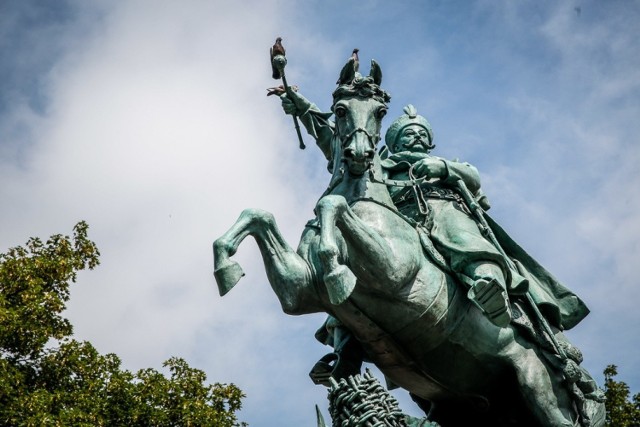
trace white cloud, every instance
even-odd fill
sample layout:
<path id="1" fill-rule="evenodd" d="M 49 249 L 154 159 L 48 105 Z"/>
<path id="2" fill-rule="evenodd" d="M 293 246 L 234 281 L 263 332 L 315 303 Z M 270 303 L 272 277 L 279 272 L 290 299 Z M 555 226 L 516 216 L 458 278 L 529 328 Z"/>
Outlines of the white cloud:
<path id="1" fill-rule="evenodd" d="M 311 337 L 322 315 L 294 318 L 283 314 L 267 282 L 256 246 L 250 238 L 235 255 L 248 274 L 226 298 L 219 298 L 212 277 L 211 242 L 230 227 L 244 207 L 259 207 L 273 212 L 287 240 L 294 246 L 328 178 L 322 156 L 306 136 L 307 150 L 299 151 L 290 117 L 283 116 L 277 99 L 266 98 L 264 89 L 273 84 L 266 53 L 275 36 L 284 36 L 289 56 L 288 74 L 321 108 L 327 108 L 334 79 L 353 46 L 350 37 L 375 38 L 387 30 L 389 41 L 361 53 L 365 74 L 370 56 L 382 62 L 396 114 L 407 101 L 434 109 L 419 108 L 434 124 L 439 152 L 481 164 L 484 184 L 496 215 L 523 245 L 588 301 L 594 313 L 571 334 L 583 348 L 594 374 L 613 361 L 634 387 L 639 369 L 629 345 L 638 340 L 637 290 L 634 267 L 640 257 L 637 189 L 640 154 L 637 142 L 639 43 L 630 18 L 608 13 L 598 22 L 584 5 L 581 19 L 593 19 L 581 25 L 570 6 L 547 7 L 531 21 L 529 8 L 505 2 L 456 11 L 473 27 L 464 29 L 467 41 L 440 32 L 426 13 L 424 39 L 407 39 L 403 22 L 361 26 L 355 15 L 349 28 L 337 29 L 327 12 L 287 2 L 191 2 L 176 3 L 140 1 L 73 5 L 75 20 L 55 33 L 61 54 L 41 84 L 48 103 L 45 110 L 36 112 L 25 98 L 17 97 L 10 110 L 0 114 L 1 242 L 4 247 L 21 243 L 29 236 L 68 232 L 77 220 L 86 219 L 103 255 L 97 271 L 83 273 L 73 293 L 69 312 L 79 337 L 93 341 L 102 352 L 117 352 L 129 368 L 156 366 L 171 355 L 185 356 L 194 366 L 206 369 L 211 381 L 235 381 L 249 394 L 241 418 L 255 425 L 313 423 L 313 403 L 325 404 L 323 389 L 313 386 L 305 374 L 325 350 Z M 472 74 L 489 64 L 499 79 L 491 83 Z M 463 53 L 450 50 L 461 43 L 471 46 Z M 417 7 L 410 23 L 418 22 L 422 12 Z M 447 18 L 448 10 L 439 9 L 437 19 Z"/>
<path id="2" fill-rule="evenodd" d="M 277 351 L 270 359 L 253 347 L 284 338 L 280 330 L 288 322 L 266 282 L 249 240 L 237 256 L 247 269 L 245 298 L 220 299 L 213 281 L 211 243 L 233 223 L 244 207 L 257 206 L 274 211 L 293 246 L 306 219 L 297 215 L 303 205 L 309 218 L 315 194 L 295 195 L 290 189 L 307 181 L 300 159 L 322 155 L 313 148 L 298 154 L 291 121 L 283 119 L 278 100 L 264 97 L 264 89 L 272 83 L 266 54 L 281 20 L 270 4 L 252 2 L 252 14 L 230 5 L 203 2 L 177 3 L 124 2 L 105 5 L 90 33 L 57 61 L 47 80 L 50 103 L 43 118 L 17 109 L 13 117 L 21 117 L 34 139 L 21 170 L 2 169 L 9 185 L 1 185 L 4 198 L 3 224 L 11 224 L 11 230 L 3 229 L 3 241 L 16 245 L 29 236 L 69 231 L 76 220 L 85 219 L 90 223 L 90 236 L 99 244 L 102 265 L 94 272 L 83 273 L 73 293 L 68 312 L 79 338 L 91 340 L 102 352 L 117 352 L 129 369 L 156 366 L 173 354 L 199 360 L 212 381 L 237 381 L 248 395 L 245 414 L 251 419 L 269 396 L 273 373 L 265 372 L 264 365 L 280 365 L 281 372 L 290 368 Z M 294 183 L 287 172 L 299 174 Z M 282 385 L 282 393 L 296 393 Z"/>

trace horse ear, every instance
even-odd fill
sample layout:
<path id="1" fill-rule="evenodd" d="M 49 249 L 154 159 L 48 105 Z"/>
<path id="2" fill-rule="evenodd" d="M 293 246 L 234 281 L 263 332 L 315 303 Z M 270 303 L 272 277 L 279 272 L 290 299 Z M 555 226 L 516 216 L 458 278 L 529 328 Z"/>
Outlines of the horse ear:
<path id="1" fill-rule="evenodd" d="M 352 56 L 343 67 L 340 73 L 339 79 L 336 83 L 339 85 L 343 85 L 351 83 L 355 77 L 356 69 L 356 64 L 355 60 Z"/>
<path id="2" fill-rule="evenodd" d="M 382 73 L 381 69 L 379 65 L 376 61 L 372 59 L 371 62 L 371 68 L 369 76 L 373 78 L 375 84 L 379 86 L 381 85 L 382 77 Z"/>

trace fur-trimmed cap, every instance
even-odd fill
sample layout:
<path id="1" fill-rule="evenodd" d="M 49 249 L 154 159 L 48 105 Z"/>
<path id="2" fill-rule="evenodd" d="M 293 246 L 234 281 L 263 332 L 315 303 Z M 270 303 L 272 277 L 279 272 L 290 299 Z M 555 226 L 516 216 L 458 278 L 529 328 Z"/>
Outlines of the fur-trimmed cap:
<path id="1" fill-rule="evenodd" d="M 405 114 L 401 116 L 392 123 L 385 134 L 385 143 L 388 147 L 392 148 L 395 143 L 397 138 L 405 127 L 414 124 L 421 126 L 427 131 L 429 139 L 429 143 L 433 144 L 433 132 L 430 124 L 424 117 L 417 114 L 417 110 L 413 105 L 409 104 L 403 110 Z"/>

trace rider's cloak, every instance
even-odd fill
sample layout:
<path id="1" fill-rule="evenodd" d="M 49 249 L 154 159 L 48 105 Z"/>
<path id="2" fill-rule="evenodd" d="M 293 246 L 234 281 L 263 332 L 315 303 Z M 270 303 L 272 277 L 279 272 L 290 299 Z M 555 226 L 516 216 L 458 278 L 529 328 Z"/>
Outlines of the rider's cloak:
<path id="1" fill-rule="evenodd" d="M 529 280 L 529 292 L 546 319 L 553 325 L 562 330 L 571 329 L 581 321 L 590 312 L 583 301 L 575 294 L 562 284 L 519 245 L 510 236 L 503 228 L 488 215 L 484 213 L 486 220 L 506 254 L 512 259 L 516 261 L 519 269 L 518 273 Z"/>
<path id="2" fill-rule="evenodd" d="M 425 182 L 421 186 L 433 212 L 433 225 L 429 226 L 432 239 L 453 270 L 460 270 L 465 263 L 484 260 L 496 262 L 505 269 L 510 283 L 507 288 L 510 293 L 521 294 L 524 289 L 514 284 L 523 278 L 528 281 L 528 291 L 543 315 L 552 325 L 562 330 L 570 329 L 580 322 L 589 312 L 583 301 L 560 282 L 515 241 L 501 226 L 482 210 L 483 215 L 501 247 L 516 266 L 517 270 L 512 272 L 498 249 L 479 231 L 481 227 L 469 209 L 457 209 L 452 207 L 459 203 L 464 203 L 462 195 L 452 202 L 443 191 L 457 192 L 454 182 L 461 177 L 459 171 L 474 169 L 470 164 L 453 161 L 446 161 L 449 176 L 441 182 Z M 428 157 L 440 158 L 424 153 L 415 153 L 403 152 L 386 157 L 382 162 L 382 166 L 392 176 L 404 170 L 421 158 Z M 398 203 L 402 192 L 395 193 L 398 189 L 390 188 L 390 192 L 400 211 L 411 218 L 417 219 L 416 204 L 414 197 L 409 197 L 410 205 L 406 211 Z M 485 195 L 480 191 L 479 174 L 477 183 L 470 182 L 473 194 L 480 206 L 488 206 Z M 441 194 L 434 198 L 429 197 L 435 190 Z M 405 189 L 405 194 L 413 195 Z"/>

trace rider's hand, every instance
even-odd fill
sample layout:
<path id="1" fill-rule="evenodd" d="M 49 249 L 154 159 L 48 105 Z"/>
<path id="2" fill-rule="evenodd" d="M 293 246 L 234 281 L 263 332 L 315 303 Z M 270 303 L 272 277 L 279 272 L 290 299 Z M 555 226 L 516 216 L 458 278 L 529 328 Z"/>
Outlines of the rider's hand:
<path id="1" fill-rule="evenodd" d="M 292 91 L 291 96 L 286 93 L 280 96 L 281 101 L 283 110 L 287 114 L 299 116 L 303 114 L 308 111 L 311 106 L 311 102 L 307 100 L 304 96 L 296 92 Z"/>
<path id="2" fill-rule="evenodd" d="M 415 163 L 413 167 L 413 171 L 416 177 L 421 177 L 425 176 L 429 179 L 445 178 L 447 173 L 447 167 L 442 159 L 430 158 L 424 158 Z"/>

